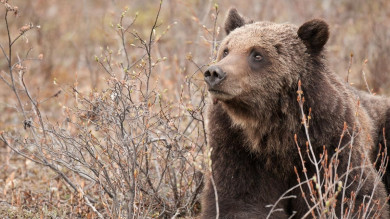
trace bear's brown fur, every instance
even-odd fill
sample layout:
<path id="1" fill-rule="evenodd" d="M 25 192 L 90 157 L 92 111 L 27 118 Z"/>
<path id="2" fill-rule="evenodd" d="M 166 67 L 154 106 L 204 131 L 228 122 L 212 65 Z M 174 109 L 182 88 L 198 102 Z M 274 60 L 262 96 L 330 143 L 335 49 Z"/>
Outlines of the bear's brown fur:
<path id="1" fill-rule="evenodd" d="M 269 212 L 267 205 L 272 204 L 287 190 L 298 183 L 294 168 L 303 170 L 294 139 L 297 134 L 298 144 L 304 147 L 307 140 L 297 99 L 298 80 L 302 80 L 302 88 L 305 98 L 304 109 L 307 113 L 311 107 L 311 117 L 309 129 L 310 141 L 314 148 L 317 159 L 325 146 L 331 157 L 340 142 L 340 136 L 346 122 L 349 131 L 358 133 L 354 138 L 351 160 L 351 166 L 358 167 L 363 156 L 375 157 L 369 146 L 373 145 L 372 136 L 376 136 L 373 122 L 368 115 L 366 110 L 358 105 L 358 94 L 329 70 L 323 52 L 323 48 L 329 37 L 328 25 L 324 21 L 316 19 L 305 23 L 299 28 L 290 24 L 277 24 L 269 22 L 249 22 L 237 13 L 236 9 L 231 9 L 225 23 L 226 38 L 221 42 L 216 64 L 212 66 L 204 73 L 211 100 L 208 110 L 207 128 L 212 164 L 212 175 L 217 189 L 220 218 L 266 218 Z M 309 210 L 299 189 L 292 192 L 297 198 L 281 201 L 277 207 L 283 209 L 272 214 L 272 218 L 289 218 L 293 213 L 295 218 L 300 218 Z M 363 173 L 367 180 L 356 195 L 355 213 L 364 201 L 364 196 L 371 194 L 377 172 L 370 165 Z M 213 187 L 210 181 L 203 195 L 202 210 L 202 218 L 214 218 L 216 214 L 216 201 Z M 389 213 L 386 201 L 387 193 L 383 184 L 378 182 L 372 197 L 383 207 L 381 218 L 388 218 Z M 347 169 L 349 152 L 341 152 L 338 156 L 339 164 L 338 173 L 340 177 Z M 307 175 L 312 178 L 316 171 L 313 165 L 307 164 Z M 357 183 L 352 183 L 346 191 L 348 198 L 357 188 Z M 346 146 L 351 140 L 350 135 L 344 135 L 341 144 Z M 337 200 L 336 213 L 340 217 L 341 200 Z M 353 182 L 353 173 L 348 182 Z"/>
<path id="2" fill-rule="evenodd" d="M 375 146 L 376 146 L 374 155 L 378 153 L 379 149 L 383 149 L 381 151 L 387 149 L 387 157 L 390 153 L 390 98 L 383 96 L 375 96 L 363 91 L 356 91 L 357 95 L 358 95 L 362 105 L 367 111 L 373 122 L 374 134 L 372 137 Z M 390 165 L 387 165 L 386 171 L 382 179 L 385 184 L 388 194 L 390 194 Z M 380 163 L 378 163 L 376 168 L 379 168 Z M 383 159 L 380 156 L 379 159 Z"/>

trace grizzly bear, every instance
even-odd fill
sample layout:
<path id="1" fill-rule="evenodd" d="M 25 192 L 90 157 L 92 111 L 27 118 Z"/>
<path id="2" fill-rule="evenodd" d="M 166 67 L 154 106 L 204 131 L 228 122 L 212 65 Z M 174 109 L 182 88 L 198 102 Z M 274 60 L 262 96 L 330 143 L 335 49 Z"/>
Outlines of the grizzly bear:
<path id="1" fill-rule="evenodd" d="M 211 153 L 211 172 L 208 184 L 202 196 L 202 218 L 290 218 L 315 217 L 319 218 L 340 217 L 389 218 L 387 192 L 373 163 L 376 158 L 374 141 L 379 141 L 374 125 L 378 125 L 370 118 L 366 109 L 359 102 L 359 94 L 330 70 L 326 62 L 324 48 L 329 36 L 329 27 L 323 20 L 315 19 L 307 22 L 299 27 L 289 24 L 277 24 L 270 22 L 253 22 L 240 15 L 235 9 L 230 9 L 225 24 L 225 31 L 227 35 L 220 44 L 216 62 L 204 72 L 204 78 L 209 92 L 210 100 L 207 113 L 206 127 Z M 331 181 L 325 183 L 325 178 Z"/>

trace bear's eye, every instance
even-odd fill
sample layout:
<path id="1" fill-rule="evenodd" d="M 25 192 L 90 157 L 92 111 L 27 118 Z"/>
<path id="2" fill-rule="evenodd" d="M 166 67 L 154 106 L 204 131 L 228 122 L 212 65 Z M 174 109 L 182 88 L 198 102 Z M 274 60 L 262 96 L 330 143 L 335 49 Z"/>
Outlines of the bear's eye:
<path id="1" fill-rule="evenodd" d="M 265 50 L 261 48 L 253 48 L 248 55 L 247 58 L 249 65 L 252 70 L 252 71 L 257 72 L 261 71 L 264 67 L 266 67 L 269 62 L 268 58 L 267 60 L 267 54 Z"/>
<path id="2" fill-rule="evenodd" d="M 254 51 L 253 56 L 254 61 L 261 61 L 263 58 L 260 53 L 256 52 L 255 53 Z"/>
<path id="3" fill-rule="evenodd" d="M 229 50 L 227 48 L 223 50 L 222 58 L 223 56 L 223 58 L 227 56 L 229 54 Z"/>

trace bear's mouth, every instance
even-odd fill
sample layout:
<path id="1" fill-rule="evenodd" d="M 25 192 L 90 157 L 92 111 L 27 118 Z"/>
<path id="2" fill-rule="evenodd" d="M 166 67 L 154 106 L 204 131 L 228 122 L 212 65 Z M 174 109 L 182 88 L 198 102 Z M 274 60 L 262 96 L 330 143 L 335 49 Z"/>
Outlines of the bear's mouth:
<path id="1" fill-rule="evenodd" d="M 228 93 L 219 90 L 213 89 L 209 88 L 211 89 L 208 89 L 209 92 L 213 94 L 225 94 L 225 95 Z"/>
<path id="2" fill-rule="evenodd" d="M 208 90 L 210 94 L 213 98 L 224 99 L 229 99 L 230 96 L 232 96 L 228 93 L 220 90 L 210 89 Z"/>
<path id="3" fill-rule="evenodd" d="M 212 89 L 208 89 L 208 90 L 210 94 L 214 104 L 215 104 L 219 101 L 222 101 L 227 100 L 231 98 L 231 94 L 228 93 L 220 90 Z"/>

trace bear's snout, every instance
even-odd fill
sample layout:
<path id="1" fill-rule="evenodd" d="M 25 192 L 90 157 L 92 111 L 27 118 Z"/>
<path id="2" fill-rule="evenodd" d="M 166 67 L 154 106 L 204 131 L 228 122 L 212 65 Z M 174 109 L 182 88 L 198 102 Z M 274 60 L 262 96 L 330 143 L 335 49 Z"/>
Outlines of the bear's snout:
<path id="1" fill-rule="evenodd" d="M 211 89 L 212 89 L 222 81 L 226 78 L 226 73 L 220 67 L 213 65 L 215 66 L 211 66 L 205 71 L 204 75 L 204 79 L 207 84 L 208 84 L 210 90 Z"/>

